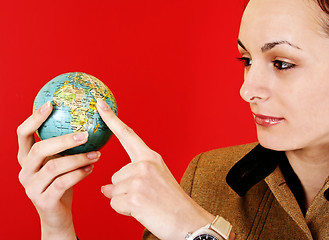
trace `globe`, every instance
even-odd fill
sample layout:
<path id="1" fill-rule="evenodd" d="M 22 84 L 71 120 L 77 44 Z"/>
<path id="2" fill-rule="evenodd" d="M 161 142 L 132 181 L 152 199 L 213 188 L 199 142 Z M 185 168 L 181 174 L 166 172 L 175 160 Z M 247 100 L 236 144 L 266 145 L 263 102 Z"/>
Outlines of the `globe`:
<path id="1" fill-rule="evenodd" d="M 53 111 L 47 119 L 36 132 L 39 138 L 43 140 L 71 133 L 83 131 L 87 131 L 89 135 L 88 140 L 85 144 L 66 150 L 59 154 L 64 155 L 75 154 L 98 150 L 110 139 L 112 133 L 103 121 L 97 111 L 96 106 L 96 99 L 101 98 L 106 101 L 117 116 L 117 106 L 115 98 L 109 88 L 102 82 L 94 76 L 80 72 L 71 72 L 57 76 L 44 85 L 35 98 L 33 106 L 33 112 L 49 101 L 53 104 Z"/>

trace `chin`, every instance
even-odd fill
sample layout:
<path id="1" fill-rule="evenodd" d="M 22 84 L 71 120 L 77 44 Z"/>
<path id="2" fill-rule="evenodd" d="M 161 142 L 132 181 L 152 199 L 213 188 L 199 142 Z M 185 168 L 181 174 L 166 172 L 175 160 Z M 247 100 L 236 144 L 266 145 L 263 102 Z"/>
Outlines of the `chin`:
<path id="1" fill-rule="evenodd" d="M 266 134 L 258 132 L 257 133 L 257 137 L 260 144 L 261 145 L 265 148 L 278 151 L 284 151 L 293 150 L 298 148 L 295 144 L 293 140 L 288 137 L 287 137 L 286 133 L 284 136 L 280 136 L 273 134 Z"/>

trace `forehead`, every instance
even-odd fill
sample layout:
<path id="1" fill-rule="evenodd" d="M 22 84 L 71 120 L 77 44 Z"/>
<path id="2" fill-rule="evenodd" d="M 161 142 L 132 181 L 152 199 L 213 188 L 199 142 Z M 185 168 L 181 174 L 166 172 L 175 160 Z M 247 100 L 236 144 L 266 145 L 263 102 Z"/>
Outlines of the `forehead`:
<path id="1" fill-rule="evenodd" d="M 305 38 L 305 35 L 309 36 L 313 34 L 319 34 L 322 30 L 318 16 L 322 15 L 322 12 L 319 7 L 315 4 L 313 0 L 251 0 L 248 5 L 243 15 L 240 28 L 239 38 L 242 41 L 247 41 L 251 36 L 253 41 L 272 41 L 284 38 L 286 40 L 301 44 Z"/>

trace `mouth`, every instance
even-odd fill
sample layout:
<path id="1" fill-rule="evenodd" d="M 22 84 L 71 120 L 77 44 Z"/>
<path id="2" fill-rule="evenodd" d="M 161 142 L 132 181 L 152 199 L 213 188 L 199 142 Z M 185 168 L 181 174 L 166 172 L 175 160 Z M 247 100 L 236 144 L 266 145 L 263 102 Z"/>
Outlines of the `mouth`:
<path id="1" fill-rule="evenodd" d="M 271 127 L 279 124 L 284 121 L 284 118 L 280 118 L 271 116 L 269 116 L 258 114 L 253 113 L 255 122 L 258 125 L 265 127 Z"/>

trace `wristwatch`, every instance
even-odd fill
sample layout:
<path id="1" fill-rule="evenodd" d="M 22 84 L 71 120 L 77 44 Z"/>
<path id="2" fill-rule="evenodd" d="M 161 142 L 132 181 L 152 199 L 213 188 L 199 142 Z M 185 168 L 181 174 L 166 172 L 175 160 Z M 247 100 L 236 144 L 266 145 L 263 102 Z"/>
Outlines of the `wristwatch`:
<path id="1" fill-rule="evenodd" d="M 188 233 L 185 237 L 186 240 L 219 240 L 223 239 L 228 240 L 232 227 L 232 225 L 227 221 L 223 218 L 217 215 L 213 222 L 199 229 L 192 233 Z"/>

